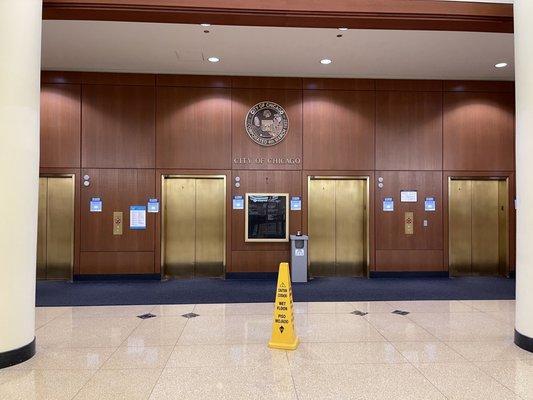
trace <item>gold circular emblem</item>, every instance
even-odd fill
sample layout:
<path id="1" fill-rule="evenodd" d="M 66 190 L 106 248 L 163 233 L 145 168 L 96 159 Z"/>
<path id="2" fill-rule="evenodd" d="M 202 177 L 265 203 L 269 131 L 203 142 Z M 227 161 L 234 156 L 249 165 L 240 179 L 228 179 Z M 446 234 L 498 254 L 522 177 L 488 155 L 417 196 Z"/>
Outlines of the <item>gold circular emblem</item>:
<path id="1" fill-rule="evenodd" d="M 269 101 L 263 101 L 253 106 L 248 112 L 245 119 L 245 128 L 248 135 L 253 141 L 262 146 L 272 146 L 277 144 L 283 140 L 287 134 L 289 129 L 289 119 L 284 109 L 276 103 Z"/>

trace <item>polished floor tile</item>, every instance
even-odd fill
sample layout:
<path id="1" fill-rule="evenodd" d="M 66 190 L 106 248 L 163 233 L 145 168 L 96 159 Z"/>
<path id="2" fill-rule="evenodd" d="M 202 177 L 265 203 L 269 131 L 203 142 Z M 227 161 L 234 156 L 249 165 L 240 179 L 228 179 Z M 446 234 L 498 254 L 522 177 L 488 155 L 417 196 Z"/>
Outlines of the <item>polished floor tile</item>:
<path id="1" fill-rule="evenodd" d="M 340 399 L 391 400 L 395 399 L 410 400 L 418 399 L 423 400 L 445 400 L 445 397 L 412 366 L 408 364 L 398 364 L 394 365 L 386 364 L 339 364 L 317 365 L 307 364 L 307 365 L 291 367 L 297 393 L 300 400 L 327 399 L 336 400 Z"/>
<path id="2" fill-rule="evenodd" d="M 37 329 L 43 326 L 47 323 L 64 314 L 72 309 L 69 307 L 37 307 L 35 310 L 35 324 Z"/>
<path id="3" fill-rule="evenodd" d="M 533 355 L 513 345 L 514 301 L 391 301 L 387 302 L 331 302 L 295 303 L 295 329 L 301 343 L 295 351 L 271 349 L 267 347 L 272 331 L 273 303 L 40 308 L 36 312 L 37 355 L 29 361 L 0 371 L 0 400 L 161 399 L 341 399 L 394 400 L 425 399 L 478 400 L 533 399 Z M 137 315 L 152 312 L 157 317 L 141 320 Z M 195 311 L 199 316 L 188 319 L 181 315 Z M 391 314 L 396 309 L 408 311 L 406 316 Z M 351 314 L 355 309 L 367 314 L 362 316 Z"/>
<path id="4" fill-rule="evenodd" d="M 508 360 L 525 359 L 530 357 L 533 355 L 515 345 L 513 340 L 509 339 L 508 340 L 465 342 L 447 342 L 447 345 L 452 348 L 466 359 L 472 361 L 501 361 Z"/>
<path id="5" fill-rule="evenodd" d="M 71 400 L 96 371 L 87 370 L 0 370 L 0 399 L 11 400 Z"/>
<path id="6" fill-rule="evenodd" d="M 126 369 L 124 370 L 100 370 L 94 374 L 74 398 L 74 400 L 143 400 L 148 398 L 153 388 L 161 374 L 161 370 L 157 369 Z"/>
<path id="7" fill-rule="evenodd" d="M 170 356 L 167 364 L 167 368 L 211 367 L 222 368 L 225 366 L 250 366 L 269 365 L 286 362 L 286 356 L 285 351 L 272 349 L 268 348 L 264 342 L 260 344 L 229 344 L 215 345 L 211 344 L 191 345 L 177 345 Z"/>
<path id="8" fill-rule="evenodd" d="M 173 349 L 173 346 L 143 347 L 139 345 L 134 347 L 121 347 L 117 349 L 103 365 L 101 369 L 148 369 L 153 368 L 160 369 L 164 368 L 169 357 Z"/>
<path id="9" fill-rule="evenodd" d="M 122 318 L 106 318 L 96 317 L 84 318 L 58 317 L 36 331 L 37 338 L 40 346 L 45 347 L 73 348 L 80 347 L 108 347 L 119 346 L 142 321 L 136 317 Z"/>
<path id="10" fill-rule="evenodd" d="M 295 314 L 296 330 L 301 342 L 348 342 L 371 341 L 385 341 L 385 339 L 365 318 L 351 314 Z"/>
<path id="11" fill-rule="evenodd" d="M 407 362 L 406 358 L 401 355 L 391 343 L 383 342 L 358 342 L 354 343 L 301 343 L 296 351 L 286 352 L 291 366 L 311 365 L 320 364 L 359 364 L 382 363 L 386 364 L 405 363 Z"/>
<path id="12" fill-rule="evenodd" d="M 390 301 L 388 302 L 394 309 L 405 310 L 403 311 L 422 313 L 428 312 L 433 313 L 442 313 L 465 312 L 471 312 L 476 310 L 472 306 L 460 301 Z"/>
<path id="13" fill-rule="evenodd" d="M 274 303 L 235 303 L 231 304 L 199 304 L 194 307 L 194 312 L 200 315 L 241 315 L 273 315 Z"/>
<path id="14" fill-rule="evenodd" d="M 394 314 L 379 314 L 367 314 L 364 318 L 384 336 L 388 341 L 432 341 L 436 340 L 435 336 L 422 327 L 415 323 L 406 316 Z"/>
<path id="15" fill-rule="evenodd" d="M 178 342 L 179 345 L 188 344 L 234 344 L 257 343 L 267 343 L 271 335 L 272 315 L 252 315 L 248 316 L 236 315 L 221 316 L 217 315 L 201 316 L 189 319 L 185 328 Z"/>
<path id="16" fill-rule="evenodd" d="M 423 363 L 452 362 L 461 362 L 466 360 L 459 353 L 455 351 L 449 346 L 442 342 L 393 342 L 394 347 L 410 362 L 414 364 Z"/>
<path id="17" fill-rule="evenodd" d="M 176 344 L 188 320 L 181 316 L 172 317 L 171 315 L 167 317 L 158 317 L 146 319 L 141 321 L 136 328 L 127 338 L 123 345 L 124 346 L 138 346 L 142 347 L 149 346 L 172 346 Z"/>
<path id="18" fill-rule="evenodd" d="M 408 315 L 408 318 L 441 340 L 448 341 L 470 341 L 493 340 L 502 340 L 512 338 L 514 335 L 513 331 L 508 325 L 498 321 L 481 312 L 463 312 L 461 313 L 413 313 Z"/>
<path id="19" fill-rule="evenodd" d="M 282 400 L 297 400 L 296 393 L 287 361 L 284 365 L 267 365 L 238 367 L 234 366 L 227 366 L 223 368 L 200 367 L 190 368 L 168 368 L 164 370 L 150 397 L 150 400 L 190 399 L 201 400 L 241 400 L 260 399 L 269 400 L 273 399 Z"/>
<path id="20" fill-rule="evenodd" d="M 530 400 L 533 399 L 533 357 L 518 360 L 485 362 L 475 364 L 489 375 L 524 399 Z"/>
<path id="21" fill-rule="evenodd" d="M 506 399 L 520 400 L 517 395 L 484 372 L 478 367 L 471 363 L 463 362 L 465 363 L 443 363 L 421 364 L 417 365 L 418 370 L 449 399 L 456 400 L 508 400 Z"/>
<path id="22" fill-rule="evenodd" d="M 38 348 L 35 356 L 26 362 L 17 365 L 12 367 L 13 369 L 36 370 L 98 370 L 111 356 L 115 352 L 116 348 Z"/>

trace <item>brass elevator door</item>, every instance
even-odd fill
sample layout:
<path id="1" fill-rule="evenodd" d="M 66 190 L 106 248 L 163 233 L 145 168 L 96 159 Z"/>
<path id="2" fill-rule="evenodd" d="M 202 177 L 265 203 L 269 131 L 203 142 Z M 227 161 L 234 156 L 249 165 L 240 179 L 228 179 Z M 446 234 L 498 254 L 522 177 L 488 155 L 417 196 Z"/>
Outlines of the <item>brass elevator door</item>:
<path id="1" fill-rule="evenodd" d="M 508 192 L 506 180 L 498 180 L 480 179 L 474 180 L 452 179 L 449 184 L 449 259 L 450 275 L 454 276 L 469 275 L 497 275 L 505 274 L 507 270 L 508 238 Z"/>
<path id="2" fill-rule="evenodd" d="M 225 263 L 225 182 L 224 178 L 169 178 L 164 179 L 164 195 L 163 202 L 164 210 L 163 233 L 163 272 L 166 276 L 179 277 L 218 277 L 223 275 Z"/>
<path id="3" fill-rule="evenodd" d="M 360 179 L 314 179 L 309 180 L 309 206 L 308 221 L 309 243 L 309 259 L 310 273 L 315 276 L 365 276 L 367 264 L 367 249 L 366 192 L 366 180 Z"/>
<path id="4" fill-rule="evenodd" d="M 38 238 L 37 243 L 37 279 L 72 279 L 74 231 L 74 177 L 40 177 L 39 182 Z"/>

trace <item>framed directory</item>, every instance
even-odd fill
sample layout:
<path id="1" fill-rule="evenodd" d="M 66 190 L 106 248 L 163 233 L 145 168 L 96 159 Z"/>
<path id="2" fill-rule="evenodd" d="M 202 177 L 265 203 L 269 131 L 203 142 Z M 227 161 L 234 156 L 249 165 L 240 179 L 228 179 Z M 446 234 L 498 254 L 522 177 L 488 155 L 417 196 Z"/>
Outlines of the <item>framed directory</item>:
<path id="1" fill-rule="evenodd" d="M 289 222 L 288 218 L 289 200 L 289 193 L 247 193 L 245 203 L 245 242 L 289 242 Z"/>

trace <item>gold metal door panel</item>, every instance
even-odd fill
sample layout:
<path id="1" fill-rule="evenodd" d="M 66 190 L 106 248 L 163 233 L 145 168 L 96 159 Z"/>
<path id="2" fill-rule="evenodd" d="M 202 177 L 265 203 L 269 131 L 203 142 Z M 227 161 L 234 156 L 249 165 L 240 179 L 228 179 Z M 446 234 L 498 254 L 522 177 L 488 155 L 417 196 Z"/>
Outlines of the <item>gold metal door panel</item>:
<path id="1" fill-rule="evenodd" d="M 335 275 L 335 180 L 311 179 L 309 183 L 309 215 L 308 220 L 309 244 L 309 254 L 310 274 L 319 276 L 330 275 Z"/>
<path id="2" fill-rule="evenodd" d="M 48 178 L 39 178 L 39 192 L 38 215 L 38 227 L 37 250 L 37 279 L 46 279 L 46 244 L 47 214 L 47 198 Z"/>
<path id="3" fill-rule="evenodd" d="M 477 275 L 497 275 L 499 270 L 499 249 L 498 240 L 499 232 L 498 191 L 498 181 L 494 180 L 476 180 L 472 182 L 472 274 Z"/>
<path id="4" fill-rule="evenodd" d="M 506 179 L 498 182 L 499 221 L 499 237 L 498 241 L 499 247 L 499 274 L 503 275 L 507 273 L 508 269 L 509 240 L 508 235 L 509 228 L 508 221 L 508 204 L 509 200 L 508 195 L 508 183 Z"/>
<path id="5" fill-rule="evenodd" d="M 451 275 L 492 275 L 503 274 L 507 273 L 508 257 L 508 187 L 507 180 L 486 179 L 471 180 L 451 180 L 449 190 L 449 241 L 450 271 Z"/>
<path id="6" fill-rule="evenodd" d="M 194 274 L 197 276 L 222 276 L 224 269 L 225 241 L 225 187 L 223 179 L 196 179 L 196 197 L 195 230 L 196 234 L 195 241 L 196 245 L 195 252 L 195 257 Z"/>
<path id="7" fill-rule="evenodd" d="M 335 274 L 342 276 L 363 276 L 365 272 L 365 267 L 364 263 L 365 257 L 365 189 L 365 182 L 361 180 L 335 180 Z"/>
<path id="8" fill-rule="evenodd" d="M 164 218 L 164 274 L 179 277 L 192 277 L 194 273 L 195 245 L 195 199 L 196 185 L 194 177 L 189 179 L 165 179 Z"/>
<path id="9" fill-rule="evenodd" d="M 71 279 L 73 263 L 74 229 L 74 180 L 72 176 L 66 177 L 40 177 L 39 182 L 39 201 L 37 255 L 37 278 L 42 279 Z"/>
<path id="10" fill-rule="evenodd" d="M 472 182 L 467 180 L 450 180 L 449 197 L 449 259 L 450 273 L 453 275 L 469 275 L 471 272 L 472 256 L 471 252 L 472 248 L 471 225 L 472 227 Z"/>

